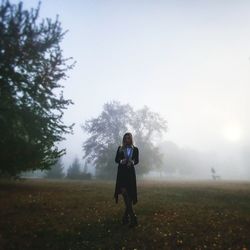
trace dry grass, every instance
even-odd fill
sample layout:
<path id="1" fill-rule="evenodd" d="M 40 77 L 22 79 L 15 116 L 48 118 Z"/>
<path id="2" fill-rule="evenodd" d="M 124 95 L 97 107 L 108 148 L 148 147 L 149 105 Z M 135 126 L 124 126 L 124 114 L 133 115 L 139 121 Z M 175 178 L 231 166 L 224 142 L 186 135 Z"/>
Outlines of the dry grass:
<path id="1" fill-rule="evenodd" d="M 13 182 L 5 181 L 0 181 L 0 249 L 25 249 L 29 250 L 56 249 L 60 250 L 69 249 L 75 250 L 80 249 L 221 249 L 250 249 L 250 182 L 198 182 L 182 181 L 176 182 L 138 181 L 138 203 L 133 207 L 138 217 L 139 227 L 131 229 L 121 225 L 120 221 L 124 208 L 122 197 L 120 197 L 117 205 L 113 197 L 115 182 L 99 181 L 59 181 L 37 180 L 26 180 Z"/>

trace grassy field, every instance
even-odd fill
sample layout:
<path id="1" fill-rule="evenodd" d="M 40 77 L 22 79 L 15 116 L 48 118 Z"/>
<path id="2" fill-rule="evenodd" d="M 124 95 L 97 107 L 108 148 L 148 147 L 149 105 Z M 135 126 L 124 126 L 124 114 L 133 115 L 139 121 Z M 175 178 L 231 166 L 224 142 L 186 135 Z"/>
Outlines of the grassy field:
<path id="1" fill-rule="evenodd" d="M 120 224 L 124 209 L 124 205 L 121 195 L 117 205 L 113 199 L 114 187 L 114 182 L 98 181 L 59 181 L 37 180 L 27 180 L 14 182 L 0 181 L 0 249 L 23 249 L 27 250 L 48 249 L 68 250 L 87 249 L 201 249 L 250 249 L 250 183 L 230 182 L 169 182 L 138 181 L 138 202 L 134 207 L 139 223 L 137 228 L 129 228 Z"/>

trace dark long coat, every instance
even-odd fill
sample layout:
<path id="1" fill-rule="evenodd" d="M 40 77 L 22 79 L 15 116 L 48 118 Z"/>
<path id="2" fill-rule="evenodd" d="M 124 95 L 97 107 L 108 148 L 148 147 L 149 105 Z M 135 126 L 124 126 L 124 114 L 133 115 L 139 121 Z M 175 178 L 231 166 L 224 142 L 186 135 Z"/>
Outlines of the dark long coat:
<path id="1" fill-rule="evenodd" d="M 137 193 L 136 176 L 135 169 L 134 165 L 138 164 L 139 162 L 139 151 L 137 147 L 133 145 L 133 151 L 131 159 L 135 162 L 133 163 L 135 164 L 129 167 L 120 164 L 120 160 L 124 159 L 125 157 L 125 149 L 121 146 L 119 146 L 116 153 L 115 162 L 119 164 L 118 165 L 116 181 L 114 196 L 116 203 L 118 203 L 118 194 L 121 194 L 121 187 L 125 187 L 127 189 L 128 195 L 132 198 L 133 204 L 137 204 Z"/>

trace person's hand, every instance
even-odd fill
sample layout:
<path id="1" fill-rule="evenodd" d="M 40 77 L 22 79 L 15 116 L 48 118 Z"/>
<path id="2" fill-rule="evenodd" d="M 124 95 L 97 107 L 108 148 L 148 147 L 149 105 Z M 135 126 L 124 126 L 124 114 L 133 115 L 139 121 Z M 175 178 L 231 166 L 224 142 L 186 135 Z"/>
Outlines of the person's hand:
<path id="1" fill-rule="evenodd" d="M 127 160 L 125 159 L 123 159 L 119 162 L 123 165 L 125 165 L 127 162 Z"/>
<path id="2" fill-rule="evenodd" d="M 126 165 L 129 167 L 133 166 L 134 165 L 134 161 L 133 160 L 129 160 L 128 164 Z"/>

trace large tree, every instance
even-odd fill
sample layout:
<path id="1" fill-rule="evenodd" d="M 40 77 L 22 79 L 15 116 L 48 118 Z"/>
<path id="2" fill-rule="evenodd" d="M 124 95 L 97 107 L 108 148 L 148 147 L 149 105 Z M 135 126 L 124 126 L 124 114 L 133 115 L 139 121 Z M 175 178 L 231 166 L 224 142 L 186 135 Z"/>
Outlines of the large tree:
<path id="1" fill-rule="evenodd" d="M 67 71 L 73 67 L 75 63 L 71 61 L 71 58 L 64 58 L 62 54 L 62 50 L 60 45 L 66 31 L 63 31 L 57 15 L 55 22 L 49 18 L 39 20 L 39 16 L 40 2 L 36 9 L 26 10 L 23 7 L 23 3 L 12 4 L 8 1 L 2 0 L 0 7 L 0 116 L 0 175 L 15 175 L 22 171 L 38 169 L 48 169 L 56 162 L 59 157 L 65 153 L 65 149 L 59 150 L 56 143 L 64 139 L 63 134 L 72 132 L 72 125 L 65 125 L 62 120 L 64 111 L 72 101 L 64 98 L 60 81 L 67 78 Z"/>
<path id="2" fill-rule="evenodd" d="M 104 104 L 102 113 L 98 117 L 88 120 L 82 125 L 82 129 L 90 135 L 83 144 L 84 158 L 88 163 L 92 163 L 95 167 L 97 176 L 103 178 L 114 178 L 116 174 L 114 167 L 116 165 L 114 161 L 117 148 L 120 144 L 124 133 L 130 130 L 133 134 L 136 145 L 139 147 L 140 155 L 140 160 L 139 167 L 136 168 L 139 175 L 147 173 L 151 170 L 158 169 L 162 166 L 162 156 L 154 143 L 154 140 L 157 135 L 160 135 L 167 130 L 167 122 L 157 113 L 150 111 L 148 107 L 146 106 L 139 110 L 135 110 L 128 104 L 121 104 L 117 101 L 113 101 Z"/>
<path id="3" fill-rule="evenodd" d="M 161 171 L 163 164 L 163 154 L 159 152 L 159 148 L 155 145 L 154 141 L 156 138 L 161 136 L 163 132 L 167 131 L 167 123 L 165 119 L 160 116 L 160 114 L 153 112 L 146 106 L 136 111 L 133 116 L 132 123 L 132 130 L 134 133 L 135 140 L 137 144 L 140 148 L 140 155 L 143 157 L 140 157 L 140 162 L 142 167 L 138 168 L 138 175 L 142 174 L 147 173 L 151 170 Z"/>

